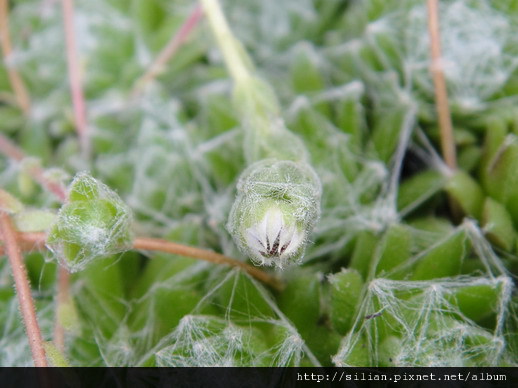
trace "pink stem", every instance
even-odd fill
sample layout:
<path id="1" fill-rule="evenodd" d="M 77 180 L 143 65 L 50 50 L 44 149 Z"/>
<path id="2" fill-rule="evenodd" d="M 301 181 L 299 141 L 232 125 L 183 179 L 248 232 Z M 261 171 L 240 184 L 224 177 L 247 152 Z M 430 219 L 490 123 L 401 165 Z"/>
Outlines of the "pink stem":
<path id="1" fill-rule="evenodd" d="M 66 202 L 67 196 L 66 189 L 59 183 L 50 181 L 45 177 L 44 170 L 38 166 L 35 166 L 28 171 L 33 177 L 43 188 L 52 193 L 62 202 Z M 23 152 L 4 136 L 0 134 L 0 152 L 9 158 L 18 162 L 20 162 L 26 157 Z M 59 311 L 59 306 L 69 294 L 69 276 L 68 272 L 64 267 L 60 267 L 58 272 L 59 282 L 58 281 L 57 311 Z M 54 337 L 57 346 L 62 352 L 64 349 L 64 329 L 56 318 Z M 37 248 L 44 245 L 44 240 L 39 239 L 34 243 L 38 245 Z M 0 246 L 0 254 L 3 252 Z"/>
<path id="2" fill-rule="evenodd" d="M 166 64 L 174 55 L 189 36 L 192 31 L 201 19 L 203 15 L 202 7 L 199 4 L 192 12 L 184 23 L 159 54 L 147 71 L 136 83 L 136 85 L 132 93 L 133 97 L 139 95 L 144 87 L 152 80 L 158 76 L 165 66 Z"/>
<path id="3" fill-rule="evenodd" d="M 31 105 L 30 98 L 22 78 L 15 68 L 6 63 L 6 68 L 12 89 L 15 95 L 16 102 L 20 108 L 21 108 L 25 115 L 29 114 Z M 0 0 L 0 43 L 5 63 L 12 54 L 12 49 L 9 28 L 9 21 L 8 0 Z"/>
<path id="4" fill-rule="evenodd" d="M 70 274 L 64 267 L 60 266 L 58 274 L 58 280 L 57 305 L 57 314 L 59 314 L 59 308 L 68 302 L 70 298 L 69 291 L 70 278 Z M 54 344 L 63 354 L 65 349 L 65 331 L 64 327 L 60 324 L 59 319 L 57 315 L 54 328 L 53 339 Z"/>
<path id="5" fill-rule="evenodd" d="M 90 152 L 90 142 L 88 134 L 88 128 L 85 101 L 82 86 L 75 38 L 74 25 L 74 11 L 73 0 L 62 0 L 66 46 L 66 50 L 68 66 L 68 73 L 74 112 L 74 119 L 77 132 L 79 137 L 83 156 L 87 158 Z"/>
<path id="6" fill-rule="evenodd" d="M 277 290 L 281 290 L 283 286 L 279 279 L 257 268 L 235 259 L 215 252 L 210 250 L 184 245 L 161 239 L 142 237 L 137 237 L 133 242 L 133 249 L 138 250 L 159 251 L 210 262 L 216 264 L 237 267 L 243 270 L 258 280 L 268 285 Z M 46 237 L 44 233 L 19 233 L 18 237 L 27 249 L 43 249 Z"/>
<path id="7" fill-rule="evenodd" d="M 0 212 L 0 227 L 11 267 L 12 271 L 21 312 L 29 341 L 29 343 L 33 358 L 35 367 L 46 367 L 48 366 L 40 328 L 37 321 L 34 303 L 31 292 L 29 281 L 20 248 L 17 242 L 16 233 L 13 227 L 12 222 L 8 214 L 4 212 Z"/>
<path id="8" fill-rule="evenodd" d="M 44 170 L 38 166 L 34 166 L 28 170 L 29 173 L 43 188 L 52 193 L 63 203 L 67 197 L 66 189 L 60 183 L 54 182 L 45 177 Z M 0 153 L 15 161 L 20 162 L 26 158 L 25 154 L 7 138 L 0 133 Z"/>
<path id="9" fill-rule="evenodd" d="M 453 127 L 449 107 L 447 90 L 445 78 L 443 70 L 440 37 L 439 23 L 438 0 L 428 0 L 427 4 L 428 8 L 428 24 L 430 40 L 431 66 L 431 71 L 433 79 L 436 103 L 436 108 L 439 120 L 441 139 L 441 146 L 443 155 L 448 166 L 452 169 L 457 169 L 455 144 L 453 132 Z"/>

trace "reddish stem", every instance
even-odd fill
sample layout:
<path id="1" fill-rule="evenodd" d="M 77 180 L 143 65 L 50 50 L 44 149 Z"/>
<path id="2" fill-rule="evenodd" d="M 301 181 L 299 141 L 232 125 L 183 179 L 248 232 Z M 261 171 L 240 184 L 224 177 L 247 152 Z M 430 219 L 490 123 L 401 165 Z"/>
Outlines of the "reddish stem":
<path id="1" fill-rule="evenodd" d="M 59 349 L 61 353 L 64 353 L 65 347 L 65 328 L 61 325 L 59 317 L 60 306 L 64 305 L 68 302 L 70 297 L 69 292 L 70 278 L 70 274 L 64 267 L 60 266 L 58 274 L 58 286 L 57 299 L 56 301 L 57 305 L 53 338 L 54 345 Z"/>
<path id="2" fill-rule="evenodd" d="M 158 251 L 170 253 L 192 258 L 211 262 L 217 264 L 222 264 L 240 268 L 256 279 L 275 288 L 275 289 L 280 290 L 282 286 L 278 279 L 259 269 L 237 260 L 210 250 L 187 246 L 160 239 L 150 238 L 136 238 L 133 243 L 133 249 Z"/>
<path id="3" fill-rule="evenodd" d="M 52 193 L 62 202 L 66 202 L 67 196 L 66 189 L 59 183 L 51 181 L 45 177 L 44 170 L 38 166 L 34 166 L 27 171 L 43 188 Z M 4 136 L 0 134 L 0 152 L 12 160 L 20 162 L 26 157 L 23 152 Z M 56 311 L 59 311 L 59 307 L 64 295 L 68 295 L 69 284 L 68 271 L 64 268 L 60 266 L 58 274 L 59 279 L 58 286 L 57 307 Z M 54 339 L 59 350 L 64 351 L 64 329 L 61 325 L 57 316 L 54 332 Z M 45 247 L 45 237 L 41 238 L 41 234 L 36 234 L 39 238 L 31 242 L 27 241 L 33 245 L 27 246 L 27 242 L 21 247 L 26 250 L 41 249 Z M 30 233 L 23 236 L 29 237 L 34 235 Z M 0 254 L 3 254 L 1 247 L 0 248 Z"/>
<path id="4" fill-rule="evenodd" d="M 0 212 L 0 227 L 5 245 L 6 252 L 10 262 L 20 307 L 30 346 L 35 367 L 48 367 L 40 328 L 37 321 L 36 314 L 28 277 L 21 252 L 17 242 L 16 232 L 13 227 L 12 222 L 8 214 L 4 212 Z"/>
<path id="5" fill-rule="evenodd" d="M 442 55 L 441 51 L 438 0 L 428 0 L 427 4 L 428 10 L 428 24 L 430 41 L 431 64 L 430 69 L 433 79 L 436 104 L 436 109 L 439 120 L 441 148 L 443 156 L 447 166 L 452 170 L 457 169 L 455 142 L 451 117 L 449 106 L 447 90 L 445 78 L 443 70 Z M 448 196 L 448 201 L 451 214 L 454 220 L 459 221 L 462 217 L 462 211 L 457 201 L 452 196 Z"/>
<path id="6" fill-rule="evenodd" d="M 257 268 L 227 256 L 208 250 L 184 245 L 160 239 L 140 237 L 135 239 L 133 243 L 133 249 L 140 250 L 157 251 L 179 255 L 222 265 L 226 265 L 240 268 L 258 280 L 268 285 L 277 290 L 282 290 L 282 283 L 275 277 Z M 44 233 L 19 233 L 18 237 L 24 244 L 28 249 L 37 248 L 43 249 L 46 237 Z"/>
<path id="7" fill-rule="evenodd" d="M 54 182 L 45 177 L 44 169 L 38 166 L 34 166 L 28 170 L 29 174 L 45 189 L 55 195 L 62 203 L 67 199 L 66 189 L 60 183 Z M 15 161 L 20 162 L 26 157 L 22 151 L 17 147 L 7 138 L 0 133 L 0 153 Z"/>
<path id="8" fill-rule="evenodd" d="M 446 164 L 452 169 L 456 169 L 457 165 L 456 160 L 455 141 L 454 143 L 453 129 L 449 107 L 446 83 L 443 70 L 440 37 L 438 9 L 438 0 L 428 0 L 428 14 L 431 56 L 432 60 L 431 65 L 431 71 L 434 84 L 437 115 L 438 113 L 441 138 L 441 145 L 442 151 Z"/>
<path id="9" fill-rule="evenodd" d="M 86 107 L 82 86 L 75 38 L 74 25 L 74 9 L 73 0 L 62 0 L 66 49 L 68 68 L 68 74 L 72 98 L 74 113 L 74 119 L 76 128 L 80 141 L 83 157 L 87 158 L 90 152 L 90 139 L 89 141 Z"/>
<path id="10" fill-rule="evenodd" d="M 0 42 L 6 68 L 11 86 L 15 95 L 16 102 L 20 108 L 21 108 L 25 115 L 29 114 L 31 105 L 30 98 L 22 78 L 17 71 L 11 64 L 7 63 L 12 54 L 12 48 L 9 30 L 9 21 L 8 0 L 0 0 Z"/>
<path id="11" fill-rule="evenodd" d="M 203 15 L 202 7 L 198 5 L 189 16 L 188 18 L 176 33 L 172 37 L 165 47 L 162 50 L 143 76 L 136 81 L 135 86 L 132 92 L 132 96 L 135 97 L 139 95 L 145 86 L 162 72 L 166 64 L 174 55 L 189 36 L 191 32 L 198 23 Z"/>
<path id="12" fill-rule="evenodd" d="M 28 171 L 33 177 L 43 188 L 52 193 L 62 202 L 66 202 L 67 196 L 66 189 L 59 183 L 51 181 L 45 177 L 44 170 L 38 166 L 34 166 Z M 9 158 L 20 163 L 25 157 L 24 153 L 4 136 L 0 134 L 0 152 Z M 59 311 L 59 306 L 65 295 L 68 295 L 69 283 L 68 271 L 64 268 L 60 266 L 58 274 L 59 279 L 58 286 L 57 306 L 56 311 Z M 57 315 L 54 332 L 56 344 L 59 350 L 64 351 L 64 329 L 59 322 L 59 318 Z M 34 241 L 32 246 L 21 248 L 26 248 L 31 249 L 44 247 L 45 237 L 38 240 Z M 33 234 L 25 234 L 30 237 Z M 0 248 L 0 253 L 3 253 L 1 247 Z"/>

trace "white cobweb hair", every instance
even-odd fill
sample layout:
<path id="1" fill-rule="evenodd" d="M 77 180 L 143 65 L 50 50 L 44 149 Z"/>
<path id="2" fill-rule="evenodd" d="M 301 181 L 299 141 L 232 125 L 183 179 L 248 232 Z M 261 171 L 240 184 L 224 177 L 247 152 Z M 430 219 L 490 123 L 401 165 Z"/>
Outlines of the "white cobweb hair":
<path id="1" fill-rule="evenodd" d="M 508 79 L 518 66 L 518 59 L 507 48 L 518 32 L 510 16 L 502 13 L 485 0 L 452 1 L 441 2 L 439 14 L 441 33 L 442 59 L 440 64 L 444 72 L 447 81 L 449 94 L 453 104 L 466 111 L 478 110 L 485 107 L 487 101 L 504 86 Z M 421 4 L 413 7 L 405 16 L 406 23 L 405 32 L 405 66 L 410 71 L 417 86 L 429 91 L 433 90 L 432 80 L 429 75 L 430 56 L 429 52 L 430 40 L 427 28 L 427 8 Z"/>
<path id="2" fill-rule="evenodd" d="M 511 311 L 511 301 L 513 282 L 474 221 L 467 220 L 453 233 L 464 232 L 472 245 L 474 253 L 488 271 L 479 276 L 461 275 L 454 277 L 419 281 L 397 280 L 378 278 L 369 283 L 364 301 L 360 308 L 353 328 L 343 339 L 338 352 L 332 359 L 337 366 L 358 366 L 353 356 L 356 347 L 366 345 L 369 365 L 398 366 L 430 366 L 434 367 L 447 366 L 495 366 L 513 362 L 507 351 L 505 332 L 506 322 Z M 486 287 L 496 294 L 496 303 L 491 306 L 495 318 L 493 327 L 489 329 L 481 326 L 463 313 L 456 304 L 456 293 L 469 287 Z M 395 334 L 384 337 L 384 331 L 388 326 Z M 402 264 L 407 265 L 418 260 L 419 255 Z"/>
<path id="3" fill-rule="evenodd" d="M 280 310 L 262 286 L 239 269 L 221 269 L 214 272 L 225 275 L 213 284 L 210 290 L 200 301 L 190 314 L 185 315 L 174 330 L 168 335 L 164 337 L 151 353 L 155 353 L 157 366 L 176 366 L 180 367 L 211 366 L 227 367 L 232 366 L 299 366 L 304 357 L 315 366 L 321 365 L 293 325 Z M 268 309 L 267 315 L 248 300 L 247 295 L 237 295 L 237 284 L 245 281 L 253 292 L 257 294 Z M 277 333 L 277 341 L 269 344 L 261 342 L 262 334 L 255 324 Z M 224 309 L 223 316 L 205 315 L 202 310 L 210 305 Z M 226 287 L 231 290 L 228 300 L 224 302 L 217 295 Z M 239 303 L 238 298 L 245 302 L 245 306 L 236 307 Z M 206 267 L 206 263 L 194 265 L 199 268 Z"/>

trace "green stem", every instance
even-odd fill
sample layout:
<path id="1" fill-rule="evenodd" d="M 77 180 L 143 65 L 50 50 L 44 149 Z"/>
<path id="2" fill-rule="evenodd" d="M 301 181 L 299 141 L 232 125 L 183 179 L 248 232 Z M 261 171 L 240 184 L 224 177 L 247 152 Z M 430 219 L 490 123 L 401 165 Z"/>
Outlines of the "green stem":
<path id="1" fill-rule="evenodd" d="M 251 63 L 240 43 L 234 36 L 225 18 L 218 0 L 201 0 L 205 14 L 210 24 L 219 46 L 222 51 L 226 65 L 232 77 L 236 83 L 247 81 L 253 76 L 250 73 Z"/>

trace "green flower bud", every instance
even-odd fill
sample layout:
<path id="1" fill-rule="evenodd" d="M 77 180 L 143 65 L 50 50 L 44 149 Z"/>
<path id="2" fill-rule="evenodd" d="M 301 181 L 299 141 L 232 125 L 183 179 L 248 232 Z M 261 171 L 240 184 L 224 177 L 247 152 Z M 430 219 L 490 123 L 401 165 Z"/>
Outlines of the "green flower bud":
<path id="1" fill-rule="evenodd" d="M 121 252 L 130 248 L 132 240 L 132 234 L 130 230 L 132 216 L 130 210 L 117 194 L 105 185 L 85 173 L 77 174 L 71 185 L 67 203 L 60 209 L 56 223 L 52 226 L 47 239 L 47 246 L 55 253 L 62 264 L 72 272 L 81 270 L 95 258 Z"/>
<path id="2" fill-rule="evenodd" d="M 320 181 L 312 168 L 307 164 L 288 161 L 280 161 L 269 159 L 252 164 L 242 175 L 237 186 L 238 193 L 230 214 L 227 226 L 240 250 L 259 265 L 275 265 L 281 268 L 290 260 L 301 259 L 310 233 L 319 217 L 321 189 Z"/>

